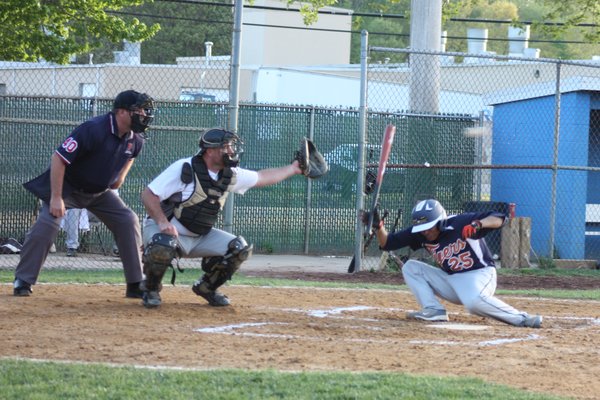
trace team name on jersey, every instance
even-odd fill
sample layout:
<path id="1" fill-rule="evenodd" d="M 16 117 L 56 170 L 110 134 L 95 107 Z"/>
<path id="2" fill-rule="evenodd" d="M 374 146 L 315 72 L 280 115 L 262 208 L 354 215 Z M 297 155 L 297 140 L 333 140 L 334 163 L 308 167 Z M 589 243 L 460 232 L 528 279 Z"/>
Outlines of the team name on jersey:
<path id="1" fill-rule="evenodd" d="M 432 255 L 437 264 L 443 267 L 446 265 L 449 270 L 456 272 L 467 269 L 470 269 L 475 264 L 470 251 L 464 251 L 467 245 L 466 241 L 459 238 L 455 242 L 451 243 L 440 249 L 439 250 L 440 244 L 425 244 L 424 246 L 428 252 Z"/>

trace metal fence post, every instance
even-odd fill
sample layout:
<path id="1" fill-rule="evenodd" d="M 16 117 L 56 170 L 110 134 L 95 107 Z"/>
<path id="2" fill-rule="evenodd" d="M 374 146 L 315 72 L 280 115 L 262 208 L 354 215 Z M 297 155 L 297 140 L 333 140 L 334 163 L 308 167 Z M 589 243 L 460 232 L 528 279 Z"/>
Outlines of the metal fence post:
<path id="1" fill-rule="evenodd" d="M 355 271 L 360 271 L 362 262 L 363 232 L 363 225 L 360 216 L 361 209 L 364 209 L 364 194 L 363 190 L 364 186 L 365 166 L 365 146 L 367 111 L 367 75 L 368 53 L 368 32 L 364 29 L 361 33 L 361 62 L 360 85 L 359 127 L 358 138 L 358 165 L 356 211 L 356 216 L 355 245 L 354 251 Z"/>
<path id="2" fill-rule="evenodd" d="M 305 213 L 305 223 L 304 246 L 304 253 L 307 254 L 309 253 L 310 216 L 312 207 L 312 180 L 307 178 L 306 206 Z M 313 105 L 310 110 L 309 135 L 309 139 L 314 140 L 315 108 Z"/>
<path id="3" fill-rule="evenodd" d="M 230 71 L 230 85 L 228 123 L 228 130 L 237 132 L 238 126 L 239 100 L 239 85 L 240 65 L 241 51 L 242 29 L 243 0 L 234 0 L 235 5 L 234 14 L 234 22 L 232 44 L 232 53 Z M 223 227 L 226 232 L 231 232 L 233 231 L 234 194 L 230 193 L 226 201 L 224 212 Z"/>
<path id="4" fill-rule="evenodd" d="M 549 256 L 552 260 L 554 256 L 555 226 L 557 199 L 557 184 L 558 162 L 559 143 L 560 133 L 561 86 L 561 62 L 559 59 L 556 65 L 556 78 L 555 101 L 554 128 L 554 144 L 553 151 L 552 174 L 551 202 L 550 211 L 549 242 Z"/>

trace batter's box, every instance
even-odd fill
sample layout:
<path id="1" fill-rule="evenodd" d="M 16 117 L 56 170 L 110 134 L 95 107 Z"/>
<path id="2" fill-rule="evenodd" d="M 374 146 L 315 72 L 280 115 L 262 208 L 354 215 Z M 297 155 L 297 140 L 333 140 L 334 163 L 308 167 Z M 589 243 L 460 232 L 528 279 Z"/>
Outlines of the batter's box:
<path id="1" fill-rule="evenodd" d="M 523 330 L 517 330 L 511 326 L 461 323 L 438 323 L 434 324 L 402 319 L 380 319 L 389 309 L 364 306 L 354 306 L 318 309 L 273 309 L 273 320 L 259 322 L 248 322 L 198 328 L 193 331 L 204 334 L 217 334 L 242 336 L 252 338 L 266 338 L 287 340 L 291 339 L 317 341 L 356 342 L 376 344 L 395 345 L 495 346 L 524 341 L 540 340 L 542 336 Z M 453 330 L 452 335 L 448 336 L 448 330 Z M 404 310 L 394 309 L 395 312 Z"/>
<path id="2" fill-rule="evenodd" d="M 548 316 L 544 317 L 543 328 L 550 329 L 566 329 L 570 330 L 577 329 L 588 329 L 592 327 L 600 327 L 600 318 L 586 317 L 564 316 Z"/>

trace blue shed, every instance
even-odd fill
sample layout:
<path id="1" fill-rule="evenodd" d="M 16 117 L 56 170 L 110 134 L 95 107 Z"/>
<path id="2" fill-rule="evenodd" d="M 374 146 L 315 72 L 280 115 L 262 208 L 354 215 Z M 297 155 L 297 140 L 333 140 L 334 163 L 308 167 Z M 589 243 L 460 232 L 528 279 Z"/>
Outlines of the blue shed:
<path id="1" fill-rule="evenodd" d="M 488 97 L 486 103 L 494 106 L 492 150 L 492 165 L 517 165 L 523 168 L 492 169 L 491 200 L 501 202 L 516 203 L 516 216 L 532 217 L 531 243 L 533 250 L 541 256 L 556 256 L 565 259 L 600 258 L 600 172 L 593 172 L 569 167 L 600 167 L 600 79 L 589 77 L 569 77 L 561 81 L 560 130 L 557 149 L 555 149 L 556 83 L 551 82 L 521 87 L 493 94 Z M 555 164 L 555 153 L 557 157 L 558 172 L 556 176 L 556 207 L 554 231 L 554 249 L 550 249 L 550 229 L 552 207 L 553 171 L 547 167 Z"/>

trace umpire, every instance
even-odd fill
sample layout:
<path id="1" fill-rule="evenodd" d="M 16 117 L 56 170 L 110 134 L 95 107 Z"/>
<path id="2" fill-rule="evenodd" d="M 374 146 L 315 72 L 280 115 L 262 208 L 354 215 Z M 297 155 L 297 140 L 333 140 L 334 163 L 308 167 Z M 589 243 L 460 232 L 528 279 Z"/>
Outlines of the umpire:
<path id="1" fill-rule="evenodd" d="M 153 119 L 154 109 L 153 99 L 146 94 L 131 90 L 120 92 L 115 99 L 112 111 L 87 121 L 77 127 L 56 150 L 52 156 L 49 169 L 39 176 L 24 184 L 24 187 L 44 202 L 37 220 L 27 234 L 15 273 L 14 296 L 29 296 L 51 247 L 57 236 L 66 209 L 85 208 L 94 213 L 113 233 L 123 265 L 127 284 L 126 297 L 141 298 L 142 292 L 139 287 L 143 277 L 141 265 L 141 231 L 138 217 L 112 189 L 117 189 L 122 185 L 135 159 L 142 149 L 146 131 Z"/>

